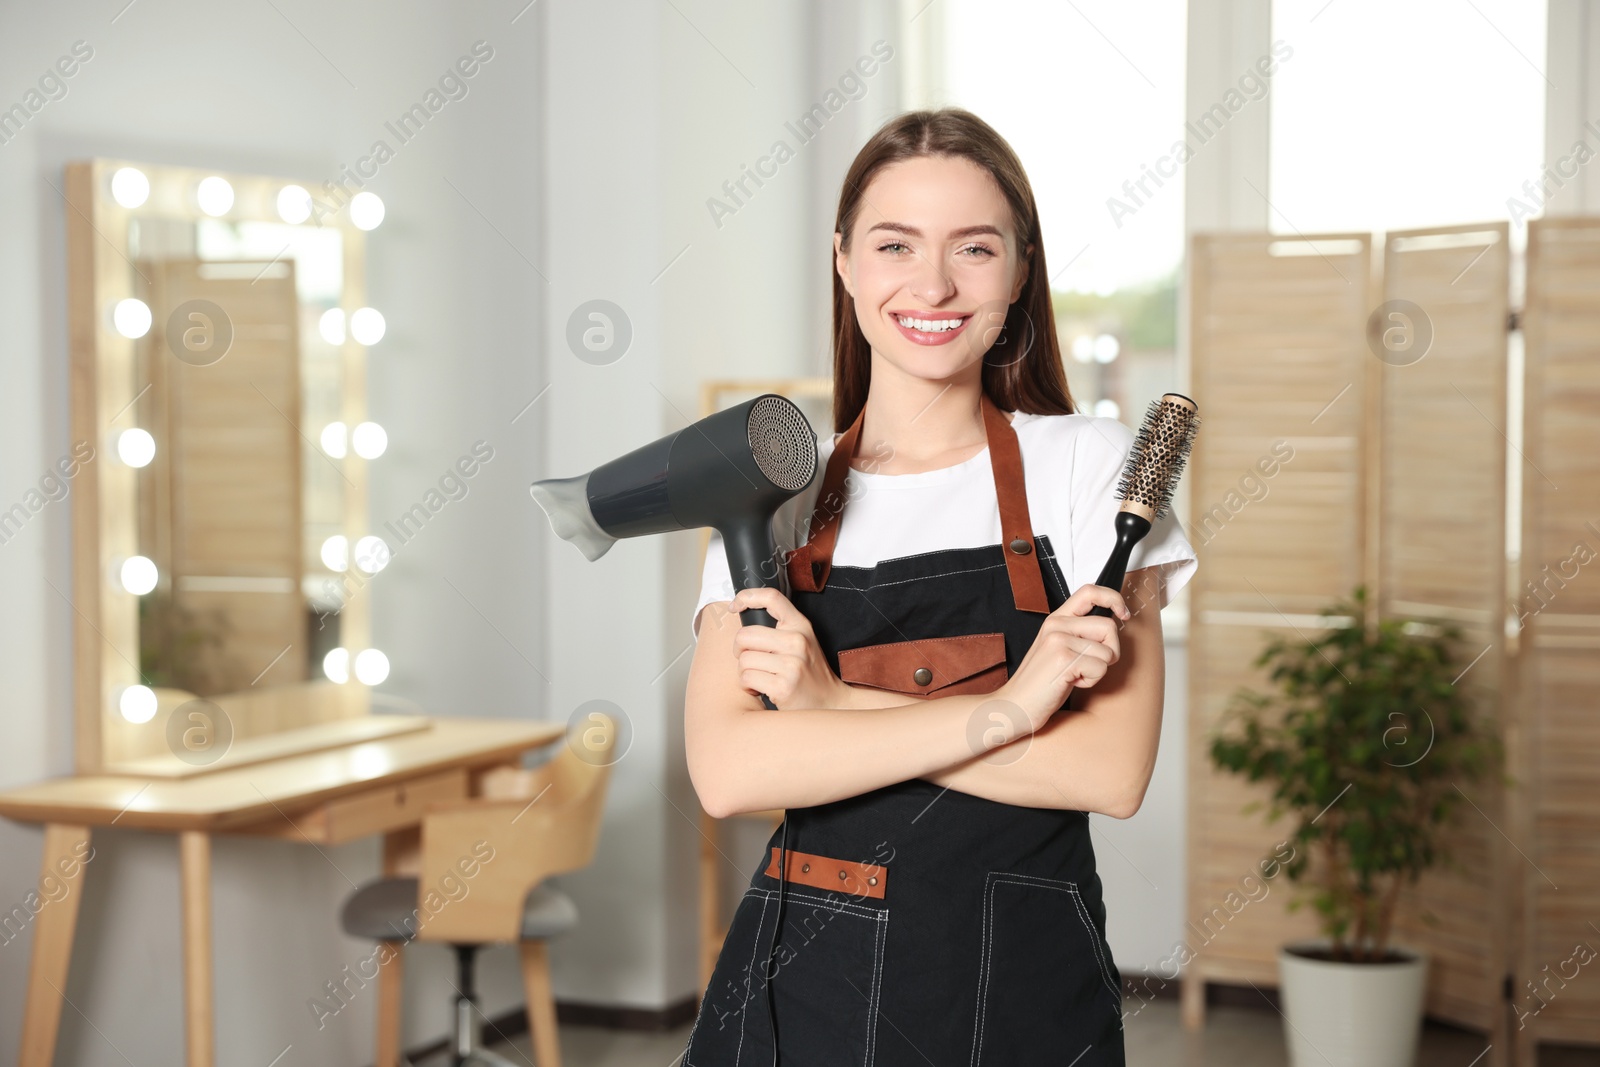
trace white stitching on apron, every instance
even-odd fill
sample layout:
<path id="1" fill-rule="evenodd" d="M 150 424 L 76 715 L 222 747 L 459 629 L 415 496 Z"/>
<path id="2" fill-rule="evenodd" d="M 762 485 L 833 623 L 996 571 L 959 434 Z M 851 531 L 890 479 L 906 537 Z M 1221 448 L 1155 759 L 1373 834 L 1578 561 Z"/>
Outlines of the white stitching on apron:
<path id="1" fill-rule="evenodd" d="M 992 949 L 990 938 L 994 913 L 993 900 L 994 887 L 999 884 L 1027 885 L 1064 891 L 1072 897 L 1078 913 L 1085 927 L 1096 956 L 1099 973 L 1105 986 L 1113 993 L 1120 1022 L 1122 997 L 1120 992 L 1111 981 L 1100 947 L 1098 935 L 1082 902 L 1077 883 L 1008 871 L 991 871 L 987 873 L 984 900 L 985 911 L 981 943 L 983 948 L 977 1013 L 975 1019 L 971 1067 L 978 1067 L 981 1048 L 982 1025 L 986 1018 L 986 1005 Z"/>

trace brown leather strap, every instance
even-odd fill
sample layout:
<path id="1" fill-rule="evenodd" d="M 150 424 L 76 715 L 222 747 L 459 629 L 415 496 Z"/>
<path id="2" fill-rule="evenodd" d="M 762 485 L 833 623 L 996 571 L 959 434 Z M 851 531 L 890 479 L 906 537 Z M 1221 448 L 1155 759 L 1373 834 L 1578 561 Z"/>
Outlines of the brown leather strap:
<path id="1" fill-rule="evenodd" d="M 1034 556 L 1034 546 L 1020 450 L 1013 427 L 985 393 L 979 393 L 998 503 L 1008 575 L 1017 609 L 1045 614 L 1049 612 L 1041 568 Z M 855 454 L 865 410 L 865 406 L 838 441 L 828 461 L 817 503 L 811 518 L 808 541 L 788 557 L 787 568 L 791 590 L 821 592 L 827 581 L 845 501 L 844 486 L 849 464 Z"/>
<path id="2" fill-rule="evenodd" d="M 790 849 L 782 853 L 783 873 L 784 880 L 813 887 L 849 893 L 857 897 L 885 898 L 887 871 L 882 865 L 836 859 L 829 857 Z M 764 873 L 773 878 L 779 877 L 780 849 L 771 846 L 769 863 Z"/>

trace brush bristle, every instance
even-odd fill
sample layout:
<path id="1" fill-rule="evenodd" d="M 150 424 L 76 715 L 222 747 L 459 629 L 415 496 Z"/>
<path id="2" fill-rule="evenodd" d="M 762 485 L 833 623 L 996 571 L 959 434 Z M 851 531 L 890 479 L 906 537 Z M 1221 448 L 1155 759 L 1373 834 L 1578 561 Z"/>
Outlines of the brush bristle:
<path id="1" fill-rule="evenodd" d="M 1199 423 L 1198 411 L 1191 405 L 1167 398 L 1179 394 L 1169 394 L 1158 401 L 1151 402 L 1130 451 L 1116 491 L 1119 501 L 1137 503 L 1152 509 L 1158 519 L 1167 513 L 1177 482 L 1190 451 Z"/>

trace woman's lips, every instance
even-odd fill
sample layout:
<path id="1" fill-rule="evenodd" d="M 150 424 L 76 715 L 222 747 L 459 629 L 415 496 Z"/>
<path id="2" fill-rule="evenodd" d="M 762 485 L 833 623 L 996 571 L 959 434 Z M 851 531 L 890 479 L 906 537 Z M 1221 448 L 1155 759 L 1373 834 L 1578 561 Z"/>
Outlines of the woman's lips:
<path id="1" fill-rule="evenodd" d="M 935 332 L 919 330 L 907 327 L 901 323 L 899 316 L 891 315 L 891 319 L 896 327 L 904 337 L 919 345 L 937 346 L 947 343 L 960 335 L 971 320 L 971 315 L 963 316 L 960 324 L 953 328 Z M 956 316 L 946 316 L 946 321 Z"/>

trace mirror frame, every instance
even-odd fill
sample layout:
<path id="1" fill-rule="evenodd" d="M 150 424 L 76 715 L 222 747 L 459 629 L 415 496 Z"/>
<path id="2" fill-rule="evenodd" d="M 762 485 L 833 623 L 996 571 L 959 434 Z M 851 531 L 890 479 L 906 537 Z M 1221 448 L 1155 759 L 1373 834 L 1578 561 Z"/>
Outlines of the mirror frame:
<path id="1" fill-rule="evenodd" d="M 275 210 L 277 191 L 294 183 L 312 192 L 321 186 L 302 179 L 98 158 L 65 165 L 71 439 L 75 455 L 87 444 L 93 450 L 71 477 L 76 492 L 72 510 L 74 766 L 78 775 L 119 772 L 181 777 L 209 770 L 166 754 L 166 722 L 181 691 L 161 690 L 157 713 L 143 724 L 130 723 L 119 711 L 122 689 L 139 683 L 139 598 L 116 582 L 117 565 L 138 550 L 136 470 L 118 459 L 115 434 L 134 425 L 136 342 L 113 329 L 110 310 L 119 300 L 134 295 L 128 231 L 131 220 L 141 217 L 204 220 L 193 195 L 200 179 L 220 174 L 235 188 L 234 204 L 218 220 L 284 223 Z M 222 708 L 233 729 L 229 767 L 298 750 L 272 734 L 310 726 L 300 750 L 331 747 L 327 723 L 371 715 L 371 690 L 353 677 L 343 684 L 320 679 L 207 698 Z M 337 226 L 341 232 L 341 304 L 347 315 L 365 305 L 365 236 L 341 206 L 337 213 L 298 225 Z M 354 650 L 370 647 L 370 597 L 362 594 L 374 577 L 352 565 L 346 570 L 339 645 Z M 341 463 L 344 476 L 343 524 L 348 545 L 369 533 L 367 461 L 348 448 Z M 341 417 L 350 428 L 366 419 L 366 348 L 347 333 L 342 349 Z M 110 176 L 124 166 L 138 167 L 150 180 L 150 194 L 139 208 L 123 208 L 110 194 Z M 260 737 L 260 755 L 249 756 L 240 742 Z"/>

